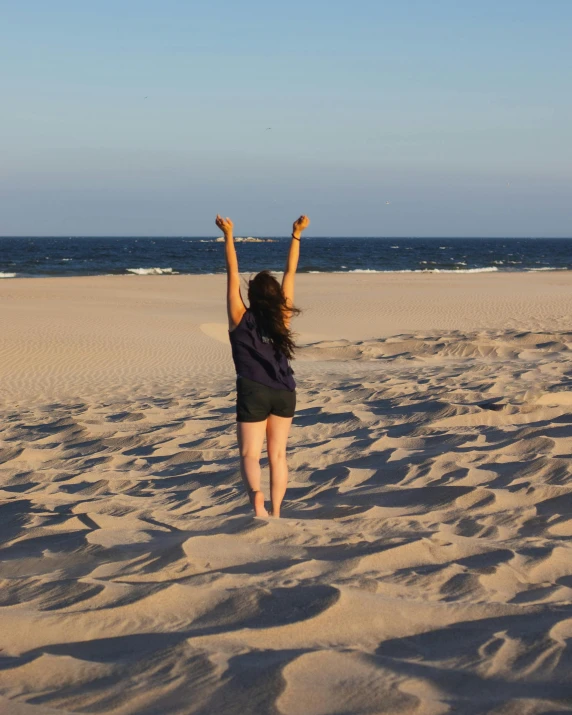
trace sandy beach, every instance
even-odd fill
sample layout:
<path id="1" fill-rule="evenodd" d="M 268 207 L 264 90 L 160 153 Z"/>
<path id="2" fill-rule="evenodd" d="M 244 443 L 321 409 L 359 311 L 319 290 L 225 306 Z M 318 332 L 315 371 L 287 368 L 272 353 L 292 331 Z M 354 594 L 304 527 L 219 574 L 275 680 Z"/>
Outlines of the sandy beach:
<path id="1" fill-rule="evenodd" d="M 234 422 L 234 376 L 227 335 L 224 276 L 114 276 L 1 280 L 0 288 L 0 713 L 225 714 L 336 715 L 389 713 L 531 715 L 572 711 L 572 272 L 441 274 L 305 274 L 298 276 L 296 300 L 304 312 L 295 325 L 301 346 L 294 366 L 300 392 L 289 448 L 290 483 L 280 520 L 253 519 L 240 481 Z"/>

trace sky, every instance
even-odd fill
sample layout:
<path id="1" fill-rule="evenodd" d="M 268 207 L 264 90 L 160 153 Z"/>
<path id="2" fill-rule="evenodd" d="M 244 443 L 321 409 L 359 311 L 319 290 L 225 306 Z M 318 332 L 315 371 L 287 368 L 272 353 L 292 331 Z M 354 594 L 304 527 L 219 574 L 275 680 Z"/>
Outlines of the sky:
<path id="1" fill-rule="evenodd" d="M 571 0 L 291 0 L 286 3 L 256 0 L 100 0 L 90 3 L 73 0 L 8 0 L 0 5 L 0 93 L 0 235 L 219 235 L 213 221 L 217 211 L 234 219 L 236 235 L 288 235 L 292 221 L 303 212 L 312 220 L 309 236 L 572 236 L 572 4 Z"/>

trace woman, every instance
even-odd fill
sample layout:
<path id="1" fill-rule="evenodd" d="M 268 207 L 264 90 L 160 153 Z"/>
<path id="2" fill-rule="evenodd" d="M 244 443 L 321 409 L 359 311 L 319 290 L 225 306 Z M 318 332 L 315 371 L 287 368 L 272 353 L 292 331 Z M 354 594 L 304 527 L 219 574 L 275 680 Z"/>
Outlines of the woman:
<path id="1" fill-rule="evenodd" d="M 261 479 L 260 458 L 265 435 L 270 469 L 271 514 L 278 518 L 286 489 L 288 472 L 286 458 L 286 444 L 296 405 L 295 383 L 290 363 L 295 347 L 290 326 L 291 317 L 300 311 L 294 307 L 294 284 L 299 255 L 301 235 L 310 222 L 306 216 L 301 216 L 294 224 L 287 262 L 281 286 L 269 271 L 262 271 L 248 282 L 249 309 L 241 297 L 238 263 L 234 244 L 232 220 L 217 215 L 216 224 L 224 233 L 227 275 L 227 307 L 230 339 L 237 376 L 237 434 L 240 453 L 241 474 L 256 516 L 268 516 L 260 486 Z"/>

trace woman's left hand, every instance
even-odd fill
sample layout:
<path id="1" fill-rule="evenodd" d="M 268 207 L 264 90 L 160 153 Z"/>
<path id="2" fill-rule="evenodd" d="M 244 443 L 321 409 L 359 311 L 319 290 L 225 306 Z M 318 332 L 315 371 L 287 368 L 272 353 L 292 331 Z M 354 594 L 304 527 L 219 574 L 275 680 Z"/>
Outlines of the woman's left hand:
<path id="1" fill-rule="evenodd" d="M 215 222 L 218 228 L 223 231 L 224 235 L 232 234 L 233 228 L 233 221 L 229 218 L 224 218 L 217 214 Z"/>

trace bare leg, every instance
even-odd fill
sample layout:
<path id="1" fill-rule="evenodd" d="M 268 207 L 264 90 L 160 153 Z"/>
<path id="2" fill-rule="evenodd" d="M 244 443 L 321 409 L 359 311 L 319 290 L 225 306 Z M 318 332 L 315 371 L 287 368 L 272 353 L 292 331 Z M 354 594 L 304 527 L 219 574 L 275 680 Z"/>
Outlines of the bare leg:
<path id="1" fill-rule="evenodd" d="M 240 456 L 241 475 L 247 491 L 256 516 L 269 516 L 264 506 L 264 496 L 260 489 L 261 476 L 260 459 L 266 428 L 266 420 L 259 422 L 237 422 L 237 434 Z"/>
<path id="2" fill-rule="evenodd" d="M 282 501 L 286 491 L 288 476 L 288 470 L 286 456 L 286 448 L 288 436 L 292 421 L 292 418 L 286 418 L 270 415 L 267 421 L 267 447 L 270 469 L 270 485 L 271 491 L 272 513 L 273 517 L 280 517 L 280 510 Z"/>

